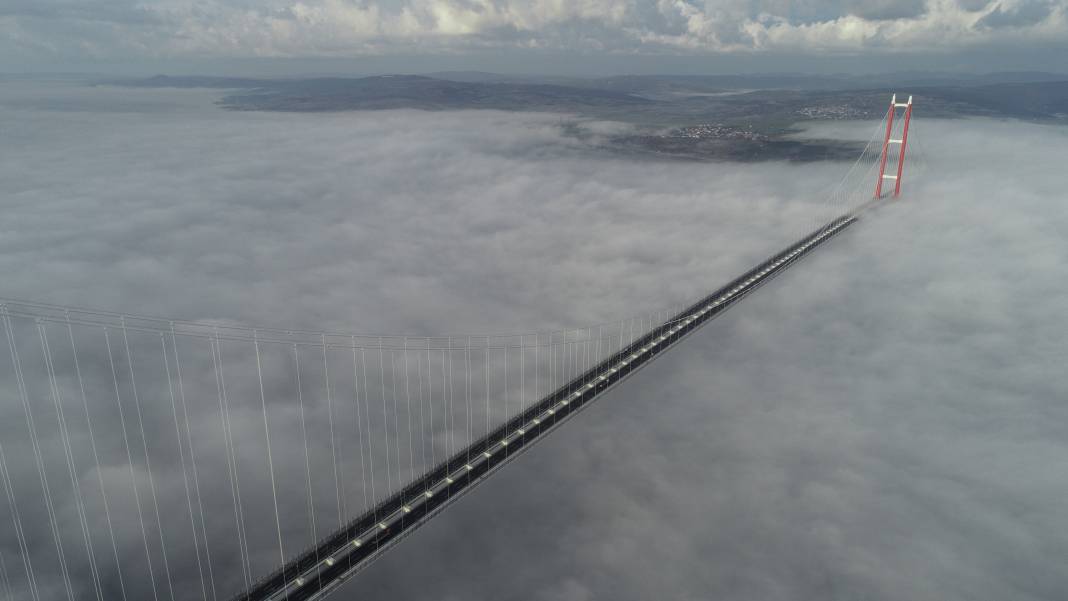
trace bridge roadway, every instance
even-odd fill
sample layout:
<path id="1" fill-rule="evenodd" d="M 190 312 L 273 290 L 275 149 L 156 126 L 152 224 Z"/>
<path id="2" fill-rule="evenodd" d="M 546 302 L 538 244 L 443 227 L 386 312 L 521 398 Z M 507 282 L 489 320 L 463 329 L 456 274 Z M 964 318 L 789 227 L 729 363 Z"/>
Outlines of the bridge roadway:
<path id="1" fill-rule="evenodd" d="M 633 343 L 545 397 L 527 410 L 440 464 L 424 476 L 333 533 L 245 591 L 234 597 L 231 601 L 302 601 L 322 598 L 378 558 L 386 551 L 502 466 L 516 457 L 595 399 L 646 365 L 665 351 L 780 273 L 857 220 L 854 214 L 837 218 L 751 269 L 718 290 L 685 309 Z"/>

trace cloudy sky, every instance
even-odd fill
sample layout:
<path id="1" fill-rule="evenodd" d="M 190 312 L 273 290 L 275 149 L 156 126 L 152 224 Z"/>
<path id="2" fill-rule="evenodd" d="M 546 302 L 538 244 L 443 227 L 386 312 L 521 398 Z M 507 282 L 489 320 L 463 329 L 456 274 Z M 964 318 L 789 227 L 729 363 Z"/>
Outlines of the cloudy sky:
<path id="1" fill-rule="evenodd" d="M 903 200 L 886 205 L 611 394 L 369 568 L 337 598 L 586 600 L 591 599 L 1056 599 L 1064 589 L 1066 465 L 1064 347 L 1068 211 L 1061 201 L 1066 128 L 993 120 L 917 121 L 914 132 L 929 159 L 926 175 L 908 182 Z M 0 85 L 5 219 L 0 234 L 0 272 L 5 296 L 188 318 L 363 331 L 493 331 L 578 325 L 631 315 L 704 293 L 780 246 L 826 211 L 815 202 L 849 165 L 837 163 L 708 164 L 641 160 L 603 154 L 596 139 L 626 125 L 581 121 L 592 137 L 581 142 L 564 135 L 564 116 L 486 112 L 428 113 L 400 111 L 311 115 L 229 112 L 213 107 L 214 93 L 10 82 Z M 111 385 L 98 332 L 78 330 L 91 403 L 100 410 L 105 475 L 125 520 L 117 542 L 132 584 L 146 567 L 106 388 Z M 146 412 L 163 516 L 182 516 L 186 503 L 168 424 L 170 410 L 149 336 L 135 339 Z M 43 508 L 31 501 L 36 480 L 6 355 L 0 361 L 0 431 L 39 551 L 47 558 L 50 541 Z M 192 410 L 210 427 L 213 389 L 207 348 L 180 344 Z M 258 396 L 234 377 L 236 436 L 250 461 L 260 460 Z M 191 546 L 173 541 L 170 558 L 180 598 L 200 598 Z M 225 466 L 205 464 L 203 480 L 214 484 L 212 534 L 226 532 Z M 275 420 L 292 419 L 292 373 L 268 370 Z M 22 579 L 8 513 L 0 513 L 0 551 L 15 585 Z M 290 479 L 281 492 L 283 515 L 303 515 L 303 481 Z M 874 122 L 819 127 L 813 134 L 866 140 Z M 275 456 L 283 473 L 301 473 L 301 454 L 282 438 Z M 213 557 L 232 577 L 221 589 L 237 588 L 234 551 L 223 540 Z M 247 347 L 225 347 L 232 374 L 254 369 Z M 80 486 L 96 495 L 96 473 L 81 453 Z M 256 525 L 273 520 L 268 503 L 246 502 Z M 66 498 L 58 510 L 67 532 L 76 533 L 75 508 Z M 262 470 L 242 481 L 249 495 L 267 490 Z M 287 541 L 307 531 L 302 519 L 286 521 Z M 264 562 L 272 558 L 271 531 L 259 529 Z M 991 138 L 1005 151 L 993 170 L 988 150 Z M 48 402 L 40 369 L 30 366 L 40 398 Z M 51 599 L 65 598 L 54 578 L 44 588 Z M 318 513 L 327 525 L 334 508 L 326 503 Z M 84 567 L 74 581 L 88 591 Z M 172 536 L 189 526 L 168 522 Z"/>
<path id="2" fill-rule="evenodd" d="M 473 69 L 539 73 L 730 72 L 752 69 L 780 71 L 789 69 L 862 71 L 942 68 L 970 70 L 1062 70 L 1068 42 L 1068 4 L 1063 0 L 839 0 L 835 1 L 735 0 L 379 0 L 200 0 L 194 3 L 165 0 L 9 0 L 0 7 L 0 68 L 8 71 L 49 70 L 203 71 L 241 73 L 425 71 L 444 69 Z"/>

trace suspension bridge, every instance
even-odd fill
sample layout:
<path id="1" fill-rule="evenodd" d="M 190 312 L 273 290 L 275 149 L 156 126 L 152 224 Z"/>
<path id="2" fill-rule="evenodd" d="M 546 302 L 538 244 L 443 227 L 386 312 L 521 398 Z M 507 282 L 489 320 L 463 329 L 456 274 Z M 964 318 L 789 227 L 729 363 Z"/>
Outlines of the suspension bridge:
<path id="1" fill-rule="evenodd" d="M 858 157 L 821 205 L 830 215 L 804 228 L 791 243 L 712 292 L 689 303 L 606 323 L 559 331 L 425 336 L 310 331 L 172 319 L 0 298 L 0 317 L 9 360 L 0 378 L 0 512 L 0 600 L 31 599 L 296 601 L 322 598 L 583 409 L 718 316 L 858 222 L 864 212 L 901 192 L 913 105 L 895 98 Z"/>

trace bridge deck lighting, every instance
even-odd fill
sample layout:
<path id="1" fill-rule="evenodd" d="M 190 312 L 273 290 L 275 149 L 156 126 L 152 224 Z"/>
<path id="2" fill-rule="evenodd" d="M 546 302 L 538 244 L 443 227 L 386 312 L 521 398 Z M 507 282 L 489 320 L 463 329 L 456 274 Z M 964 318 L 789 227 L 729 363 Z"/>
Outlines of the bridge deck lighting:
<path id="1" fill-rule="evenodd" d="M 278 601 L 307 592 L 315 578 L 321 578 L 324 589 L 333 586 L 376 557 L 390 545 L 379 544 L 395 535 L 401 538 L 424 522 L 427 516 L 448 503 L 459 493 L 476 484 L 484 474 L 517 454 L 507 449 L 513 437 L 519 446 L 524 446 L 549 429 L 539 429 L 545 419 L 555 426 L 555 411 L 560 410 L 566 416 L 570 414 L 569 403 L 573 400 L 581 404 L 603 389 L 599 384 L 622 374 L 623 368 L 640 359 L 647 361 L 665 350 L 679 338 L 680 333 L 693 331 L 687 326 L 704 323 L 710 314 L 742 300 L 733 297 L 750 293 L 767 276 L 799 257 L 853 222 L 855 218 L 846 217 L 821 231 L 807 237 L 771 261 L 763 262 L 706 301 L 706 305 L 683 309 L 676 318 L 656 323 L 652 330 L 644 330 L 627 344 L 625 325 L 620 325 L 618 347 L 598 361 L 594 368 L 569 376 L 570 386 L 541 399 L 549 405 L 542 405 L 498 431 L 504 435 L 495 443 L 484 439 L 448 457 L 444 472 L 426 474 L 407 485 L 405 496 L 384 501 L 372 514 L 383 519 L 355 532 L 340 530 L 338 538 L 331 537 L 314 550 L 314 555 L 304 554 L 298 562 L 287 564 L 281 574 L 289 576 L 288 580 L 270 583 L 271 589 L 250 598 L 254 601 Z M 473 477 L 474 466 L 484 464 L 479 480 Z M 405 519 L 417 506 L 421 514 L 415 519 Z M 499 452 L 502 456 L 492 466 L 489 461 Z M 467 462 L 458 470 L 455 464 L 465 457 Z M 371 547 L 357 554 L 352 550 L 363 546 Z M 520 335 L 521 352 L 528 347 Z M 536 346 L 545 345 L 545 340 L 538 337 Z M 353 534 L 358 535 L 345 543 L 340 542 Z M 645 342 L 640 348 L 632 346 L 640 340 Z M 371 540 L 372 544 L 364 545 L 363 538 Z M 325 568 L 336 565 L 337 570 Z"/>

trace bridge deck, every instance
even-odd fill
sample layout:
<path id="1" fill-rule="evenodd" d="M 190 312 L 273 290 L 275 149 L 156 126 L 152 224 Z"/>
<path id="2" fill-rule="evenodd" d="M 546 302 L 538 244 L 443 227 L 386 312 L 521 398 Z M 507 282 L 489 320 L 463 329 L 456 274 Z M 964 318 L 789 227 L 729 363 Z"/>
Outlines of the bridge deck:
<path id="1" fill-rule="evenodd" d="M 551 393 L 522 413 L 443 462 L 425 475 L 332 534 L 247 590 L 234 597 L 232 601 L 300 601 L 320 598 L 378 558 L 387 550 L 505 464 L 527 449 L 603 393 L 628 377 L 688 335 L 732 306 L 745 296 L 788 268 L 823 243 L 857 221 L 853 214 L 836 219 L 764 261 L 698 302 L 688 307 L 633 343 Z"/>

